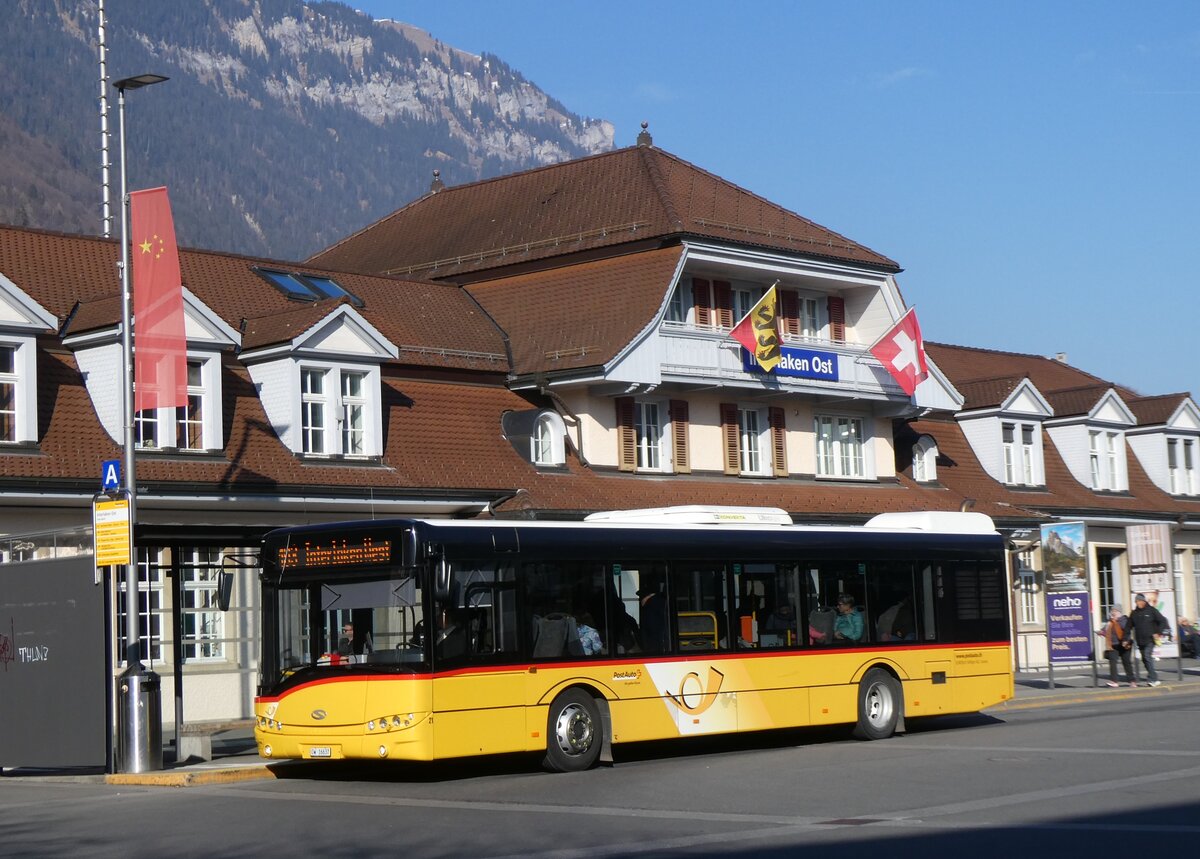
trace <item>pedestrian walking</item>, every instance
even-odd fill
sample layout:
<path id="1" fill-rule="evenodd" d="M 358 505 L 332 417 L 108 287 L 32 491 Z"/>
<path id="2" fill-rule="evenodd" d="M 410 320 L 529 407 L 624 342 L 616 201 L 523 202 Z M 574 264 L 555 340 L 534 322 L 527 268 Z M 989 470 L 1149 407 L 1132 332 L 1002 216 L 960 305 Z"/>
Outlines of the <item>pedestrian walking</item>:
<path id="1" fill-rule="evenodd" d="M 1118 659 L 1124 665 L 1125 679 L 1129 686 L 1136 686 L 1133 676 L 1132 661 L 1132 645 L 1129 632 L 1129 619 L 1125 616 L 1121 605 L 1115 603 L 1110 609 L 1108 622 L 1097 631 L 1097 635 L 1103 637 L 1105 648 L 1104 654 L 1110 664 L 1110 677 L 1106 685 L 1116 688 L 1120 686 L 1118 679 Z"/>
<path id="2" fill-rule="evenodd" d="M 1160 682 L 1154 664 L 1155 635 L 1160 635 L 1169 630 L 1169 624 L 1164 616 L 1153 606 L 1149 604 L 1144 594 L 1138 593 L 1135 597 L 1136 606 L 1129 616 L 1129 628 L 1140 652 L 1146 671 L 1149 686 L 1159 686 Z"/>

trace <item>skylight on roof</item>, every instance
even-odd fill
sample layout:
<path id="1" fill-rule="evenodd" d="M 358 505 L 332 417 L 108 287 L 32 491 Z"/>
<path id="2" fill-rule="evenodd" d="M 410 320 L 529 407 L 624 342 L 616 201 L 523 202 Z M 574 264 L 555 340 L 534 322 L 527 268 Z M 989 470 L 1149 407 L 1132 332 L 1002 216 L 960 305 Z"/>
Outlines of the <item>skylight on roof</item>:
<path id="1" fill-rule="evenodd" d="M 363 307 L 364 302 L 329 277 L 325 276 L 256 268 L 255 271 L 291 300 L 304 301 L 316 301 L 331 298 L 347 298 L 356 307 Z"/>

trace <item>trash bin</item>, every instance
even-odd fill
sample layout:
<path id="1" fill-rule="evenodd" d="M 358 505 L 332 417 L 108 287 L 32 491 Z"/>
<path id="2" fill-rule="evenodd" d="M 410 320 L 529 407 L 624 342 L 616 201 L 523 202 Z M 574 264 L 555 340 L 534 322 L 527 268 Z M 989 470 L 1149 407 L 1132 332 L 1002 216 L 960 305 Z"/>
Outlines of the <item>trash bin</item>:
<path id="1" fill-rule="evenodd" d="M 117 679 L 118 726 L 116 769 L 122 773 L 140 773 L 161 770 L 163 766 L 160 677 L 139 663 L 129 667 Z"/>

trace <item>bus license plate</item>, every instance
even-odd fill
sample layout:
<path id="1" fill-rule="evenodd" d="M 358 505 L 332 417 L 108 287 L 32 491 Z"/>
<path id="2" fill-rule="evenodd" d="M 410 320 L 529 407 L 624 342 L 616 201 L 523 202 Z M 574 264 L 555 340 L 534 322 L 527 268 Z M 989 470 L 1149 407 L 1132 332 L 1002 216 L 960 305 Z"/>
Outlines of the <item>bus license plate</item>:
<path id="1" fill-rule="evenodd" d="M 309 756 L 313 758 L 327 758 L 331 757 L 331 747 L 327 746 L 318 746 L 314 747 L 310 747 Z"/>

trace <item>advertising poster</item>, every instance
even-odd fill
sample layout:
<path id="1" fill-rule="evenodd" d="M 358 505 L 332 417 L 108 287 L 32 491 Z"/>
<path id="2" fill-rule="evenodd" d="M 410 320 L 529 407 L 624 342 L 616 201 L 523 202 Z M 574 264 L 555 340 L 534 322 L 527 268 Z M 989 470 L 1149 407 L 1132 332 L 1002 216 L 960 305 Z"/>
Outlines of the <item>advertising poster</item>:
<path id="1" fill-rule="evenodd" d="M 1129 612 L 1134 609 L 1133 594 L 1142 593 L 1147 597 L 1147 602 L 1159 610 L 1170 626 L 1170 632 L 1156 638 L 1157 644 L 1154 654 L 1160 658 L 1175 658 L 1178 654 L 1178 646 L 1175 634 L 1177 623 L 1173 577 L 1168 565 L 1173 555 L 1169 525 L 1162 523 L 1126 527 L 1126 537 L 1128 552 L 1131 590 Z"/>
<path id="2" fill-rule="evenodd" d="M 1090 662 L 1093 658 L 1093 640 L 1086 563 L 1086 536 L 1084 523 L 1057 523 L 1041 526 L 1041 535 L 1043 566 L 1045 572 L 1047 623 L 1050 661 L 1054 664 Z"/>

